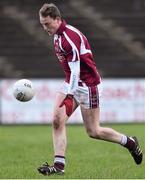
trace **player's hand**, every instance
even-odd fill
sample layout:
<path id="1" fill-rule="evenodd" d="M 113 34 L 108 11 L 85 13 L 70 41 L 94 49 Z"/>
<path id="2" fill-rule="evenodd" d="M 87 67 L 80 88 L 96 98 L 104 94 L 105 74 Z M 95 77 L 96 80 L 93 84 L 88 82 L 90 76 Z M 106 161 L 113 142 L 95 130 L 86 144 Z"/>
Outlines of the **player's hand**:
<path id="1" fill-rule="evenodd" d="M 64 104 L 66 108 L 66 113 L 69 117 L 72 113 L 73 111 L 73 95 L 68 94 L 68 96 L 67 94 L 64 100 L 63 100 L 59 107 L 62 107 Z"/>

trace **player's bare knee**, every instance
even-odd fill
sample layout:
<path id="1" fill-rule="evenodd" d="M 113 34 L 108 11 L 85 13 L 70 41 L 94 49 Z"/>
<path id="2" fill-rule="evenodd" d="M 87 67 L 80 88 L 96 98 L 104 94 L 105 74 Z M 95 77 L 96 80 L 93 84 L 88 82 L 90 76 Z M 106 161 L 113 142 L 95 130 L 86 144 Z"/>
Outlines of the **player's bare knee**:
<path id="1" fill-rule="evenodd" d="M 58 116 L 54 116 L 52 122 L 52 124 L 53 128 L 57 130 L 58 129 L 61 127 L 61 121 L 59 117 Z"/>
<path id="2" fill-rule="evenodd" d="M 87 129 L 87 134 L 88 132 L 89 137 L 97 139 L 100 139 L 100 134 L 99 130 L 95 129 Z"/>
<path id="3" fill-rule="evenodd" d="M 60 124 L 58 120 L 54 120 L 52 123 L 53 128 L 55 129 L 59 129 L 60 125 Z"/>
<path id="4" fill-rule="evenodd" d="M 94 138 L 95 134 L 94 130 L 90 129 L 87 129 L 87 133 L 89 137 Z"/>

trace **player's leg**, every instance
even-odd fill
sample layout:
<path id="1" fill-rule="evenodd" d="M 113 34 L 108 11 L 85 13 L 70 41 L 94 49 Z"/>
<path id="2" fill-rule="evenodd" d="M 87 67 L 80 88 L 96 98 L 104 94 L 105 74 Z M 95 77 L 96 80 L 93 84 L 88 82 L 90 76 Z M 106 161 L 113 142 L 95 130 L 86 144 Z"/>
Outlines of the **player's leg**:
<path id="1" fill-rule="evenodd" d="M 66 115 L 66 111 L 65 106 L 62 106 L 60 109 L 60 104 L 66 96 L 65 94 L 61 93 L 57 93 L 56 99 L 54 107 L 52 122 L 53 136 L 54 153 L 56 155 L 65 156 L 66 144 L 67 144 L 66 135 L 66 128 L 65 124 L 69 117 Z M 75 100 L 73 100 L 73 113 L 78 106 Z"/>
<path id="2" fill-rule="evenodd" d="M 79 96 L 76 97 L 80 103 L 81 111 L 84 122 L 88 135 L 91 137 L 104 140 L 113 142 L 120 143 L 121 139 L 121 134 L 110 128 L 104 128 L 100 127 L 99 121 L 100 119 L 100 115 L 99 98 L 101 90 L 101 86 L 96 86 L 88 87 L 84 86 L 86 87 L 79 87 L 79 92 L 78 90 Z"/>
<path id="3" fill-rule="evenodd" d="M 136 137 L 131 138 L 126 136 L 126 135 L 120 133 L 111 128 L 103 127 L 101 127 L 99 123 L 100 115 L 100 110 L 99 106 L 98 108 L 91 109 L 87 109 L 81 106 L 81 110 L 84 123 L 86 130 L 89 136 L 96 139 L 99 139 L 112 142 L 117 143 L 122 145 L 128 149 L 132 155 L 136 163 L 136 164 L 140 164 L 142 161 L 143 155 L 141 150 L 139 147 L 138 142 Z"/>
<path id="4" fill-rule="evenodd" d="M 66 129 L 65 124 L 68 119 L 68 117 L 65 112 L 65 107 L 64 105 L 61 109 L 59 106 L 61 102 L 62 102 L 66 95 L 62 93 L 58 93 L 56 96 L 56 98 L 54 108 L 52 122 L 52 128 L 53 140 L 54 150 L 54 154 L 57 155 L 63 156 L 65 155 L 66 143 L 67 143 L 66 136 Z"/>
<path id="5" fill-rule="evenodd" d="M 86 109 L 83 107 L 81 107 L 81 110 L 84 123 L 86 130 L 89 136 L 93 138 L 100 139 L 113 142 L 118 143 L 122 142 L 121 141 L 122 135 L 116 131 L 110 128 L 100 127 L 99 121 L 100 117 L 100 108 Z"/>
<path id="6" fill-rule="evenodd" d="M 142 152 L 139 147 L 137 139 L 135 137 L 131 138 L 114 130 L 115 129 L 105 127 L 101 127 L 99 122 L 100 120 L 100 115 L 99 98 L 101 90 L 101 87 L 99 86 L 95 86 L 93 87 L 83 88 L 81 89 L 80 87 L 81 97 L 83 97 L 83 103 L 79 103 L 81 104 L 81 109 L 82 115 L 86 129 L 86 130 L 90 137 L 103 140 L 112 142 L 117 143 L 122 145 L 128 149 L 132 155 L 136 163 L 139 164 L 142 162 L 142 156 L 143 158 Z"/>
<path id="7" fill-rule="evenodd" d="M 55 173 L 61 173 L 61 175 L 64 171 L 65 161 L 65 152 L 67 143 L 66 132 L 66 126 L 65 126 L 67 119 L 68 121 L 68 117 L 66 114 L 65 106 L 61 107 L 61 108 L 59 107 L 61 102 L 62 102 L 66 95 L 62 93 L 58 92 L 56 97 L 53 114 L 52 122 L 53 136 L 54 154 L 54 165 L 52 166 L 50 166 L 46 163 L 39 167 L 38 170 L 41 173 L 45 175 L 49 175 Z M 74 99 L 74 105 L 73 110 L 74 112 L 78 105 L 77 104 Z"/>

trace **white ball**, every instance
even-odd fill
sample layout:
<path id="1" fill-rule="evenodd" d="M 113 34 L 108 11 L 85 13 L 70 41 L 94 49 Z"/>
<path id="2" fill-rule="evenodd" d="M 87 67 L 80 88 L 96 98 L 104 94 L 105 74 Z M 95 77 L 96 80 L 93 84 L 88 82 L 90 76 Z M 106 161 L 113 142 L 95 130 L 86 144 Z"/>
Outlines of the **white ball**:
<path id="1" fill-rule="evenodd" d="M 15 98 L 20 101 L 24 102 L 29 101 L 33 98 L 35 93 L 34 88 L 34 87 L 31 81 L 27 79 L 21 79 L 17 81 L 16 81 L 13 87 L 13 93 Z"/>

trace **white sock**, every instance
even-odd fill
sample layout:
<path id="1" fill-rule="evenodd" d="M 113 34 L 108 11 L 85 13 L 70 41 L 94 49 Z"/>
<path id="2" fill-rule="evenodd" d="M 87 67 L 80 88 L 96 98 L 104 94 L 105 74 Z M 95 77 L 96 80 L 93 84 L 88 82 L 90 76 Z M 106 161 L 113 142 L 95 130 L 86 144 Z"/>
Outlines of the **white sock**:
<path id="1" fill-rule="evenodd" d="M 65 157 L 57 155 L 56 154 L 54 161 L 54 163 L 59 162 L 65 165 Z"/>
<path id="2" fill-rule="evenodd" d="M 125 145 L 127 142 L 127 136 L 122 134 L 121 140 L 120 144 L 123 145 Z"/>

